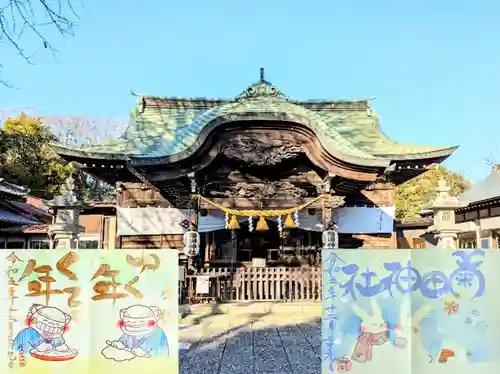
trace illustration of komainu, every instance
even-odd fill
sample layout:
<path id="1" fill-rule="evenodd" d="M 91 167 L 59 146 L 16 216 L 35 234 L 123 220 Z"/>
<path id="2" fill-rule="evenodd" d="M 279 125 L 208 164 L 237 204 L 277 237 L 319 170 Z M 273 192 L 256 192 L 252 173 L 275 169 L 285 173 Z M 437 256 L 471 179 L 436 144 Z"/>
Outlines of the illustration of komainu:
<path id="1" fill-rule="evenodd" d="M 420 324 L 429 314 L 432 309 L 430 305 L 423 305 L 412 314 L 411 311 L 410 297 L 405 297 L 402 302 L 400 308 L 400 318 L 398 326 L 395 330 L 396 334 L 396 339 L 403 339 L 406 341 L 411 341 L 411 359 L 419 363 L 428 363 L 432 361 L 432 358 L 429 353 L 425 348 L 422 343 Z"/>
<path id="2" fill-rule="evenodd" d="M 110 359 L 116 361 L 127 361 L 141 357 L 145 358 L 163 356 L 169 356 L 169 348 L 166 334 L 159 325 L 161 318 L 161 312 L 159 308 L 155 306 L 133 305 L 120 310 L 120 319 L 119 324 L 122 334 L 119 339 L 106 341 L 107 346 L 102 350 L 102 354 L 106 359 Z"/>
<path id="3" fill-rule="evenodd" d="M 361 331 L 353 350 L 352 357 L 353 360 L 361 363 L 371 361 L 373 356 L 373 347 L 385 345 L 390 346 L 389 341 L 389 330 L 388 323 L 383 319 L 382 312 L 375 298 L 370 299 L 372 310 L 372 315 L 368 314 L 365 310 L 355 304 L 352 307 L 353 312 L 361 319 Z M 406 340 L 403 338 L 398 338 L 395 342 L 396 346 L 401 348 L 406 345 Z"/>

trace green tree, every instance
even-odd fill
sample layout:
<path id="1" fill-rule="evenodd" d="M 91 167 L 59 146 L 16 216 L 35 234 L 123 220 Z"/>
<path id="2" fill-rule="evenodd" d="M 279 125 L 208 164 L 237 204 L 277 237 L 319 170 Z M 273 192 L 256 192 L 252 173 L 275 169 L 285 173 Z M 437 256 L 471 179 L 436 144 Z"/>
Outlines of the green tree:
<path id="1" fill-rule="evenodd" d="M 37 118 L 22 113 L 20 116 L 7 119 L 0 130 L 0 175 L 11 182 L 28 187 L 32 190 L 32 194 L 46 197 L 47 193 L 57 193 L 64 181 L 73 170 L 72 165 L 62 161 L 48 144 L 55 139 L 48 128 Z"/>
<path id="2" fill-rule="evenodd" d="M 444 176 L 451 188 L 451 193 L 455 196 L 460 194 L 470 187 L 470 183 L 460 174 L 449 170 L 439 165 L 436 169 L 429 170 L 423 174 L 400 185 L 396 189 L 396 218 L 402 220 L 414 219 L 418 217 L 418 213 L 435 197 L 437 185 L 440 178 Z"/>
<path id="3" fill-rule="evenodd" d="M 0 176 L 13 183 L 29 187 L 34 195 L 47 198 L 59 192 L 66 178 L 72 173 L 75 180 L 75 189 L 79 198 L 85 201 L 92 200 L 108 201 L 115 199 L 115 187 L 108 184 L 81 169 L 76 169 L 57 155 L 49 145 L 50 142 L 59 141 L 67 142 L 70 136 L 74 144 L 85 144 L 90 142 L 89 135 L 97 132 L 97 128 L 102 127 L 103 122 L 96 123 L 84 117 L 74 117 L 66 118 L 60 117 L 40 118 L 22 113 L 17 117 L 10 117 L 5 120 L 0 131 Z M 60 136 L 55 137 L 54 132 Z"/>

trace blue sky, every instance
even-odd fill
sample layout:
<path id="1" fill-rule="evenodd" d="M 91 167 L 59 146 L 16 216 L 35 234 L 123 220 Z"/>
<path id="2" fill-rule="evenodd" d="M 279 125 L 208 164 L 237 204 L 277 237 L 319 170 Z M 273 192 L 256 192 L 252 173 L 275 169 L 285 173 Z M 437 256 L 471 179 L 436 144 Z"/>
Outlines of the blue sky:
<path id="1" fill-rule="evenodd" d="M 500 1 L 489 0 L 463 1 L 458 0 L 310 1 L 255 0 L 250 2 L 192 0 L 188 2 L 112 0 L 83 0 L 84 7 L 76 6 L 80 18 L 74 36 L 63 39 L 49 33 L 59 51 L 56 59 L 39 42 L 29 38 L 24 39 L 24 47 L 34 54 L 35 66 L 24 63 L 7 44 L 0 44 L 0 56 L 8 78 L 18 86 L 15 90 L 0 87 L 0 109 L 32 108 L 47 114 L 66 114 L 125 119 L 137 100 L 129 94 L 131 90 L 141 94 L 181 96 L 233 97 L 258 78 L 260 66 L 266 68 L 266 78 L 294 99 L 360 99 L 375 96 L 374 109 L 380 114 L 383 130 L 395 140 L 427 145 L 460 145 L 459 149 L 445 165 L 475 181 L 484 178 L 490 171 L 484 160 L 490 156 L 500 164 L 497 115 L 500 102 Z"/>

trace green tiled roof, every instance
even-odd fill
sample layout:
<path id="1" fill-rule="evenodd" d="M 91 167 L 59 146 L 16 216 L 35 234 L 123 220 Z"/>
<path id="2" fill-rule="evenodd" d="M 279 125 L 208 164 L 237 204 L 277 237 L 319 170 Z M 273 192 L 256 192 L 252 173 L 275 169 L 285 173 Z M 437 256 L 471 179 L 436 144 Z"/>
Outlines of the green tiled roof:
<path id="1" fill-rule="evenodd" d="M 139 105 L 132 111 L 130 123 L 123 136 L 116 140 L 101 144 L 78 148 L 72 148 L 59 144 L 52 145 L 60 154 L 99 159 L 118 159 L 168 157 L 195 150 L 204 139 L 200 139 L 205 130 L 215 123 L 248 120 L 278 120 L 299 123 L 313 130 L 323 147 L 335 156 L 341 155 L 345 162 L 358 163 L 369 166 L 386 166 L 393 160 L 442 157 L 450 155 L 456 147 L 427 147 L 394 142 L 384 135 L 380 128 L 378 116 L 372 112 L 367 101 L 298 101 L 290 100 L 267 81 L 262 80 L 250 87 L 233 100 L 195 98 L 191 99 L 173 98 L 141 97 Z"/>

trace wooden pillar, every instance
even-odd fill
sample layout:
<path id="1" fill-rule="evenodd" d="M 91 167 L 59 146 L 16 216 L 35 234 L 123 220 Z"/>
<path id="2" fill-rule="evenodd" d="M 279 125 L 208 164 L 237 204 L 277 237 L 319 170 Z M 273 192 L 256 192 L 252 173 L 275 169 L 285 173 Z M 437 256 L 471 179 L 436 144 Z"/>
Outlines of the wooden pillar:
<path id="1" fill-rule="evenodd" d="M 198 231 L 198 227 L 199 205 L 199 199 L 196 197 L 192 197 L 191 195 L 191 203 L 190 210 L 191 208 L 190 225 L 190 230 L 193 231 Z M 197 183 L 195 179 L 195 175 L 196 174 L 192 173 L 187 176 L 190 178 L 191 186 L 191 194 L 197 194 L 198 192 L 198 187 Z"/>
<path id="2" fill-rule="evenodd" d="M 190 225 L 189 230 L 194 232 L 198 232 L 198 227 L 199 199 L 196 197 L 190 196 L 190 208 L 191 212 L 189 222 L 190 220 Z M 191 195 L 198 193 L 198 186 L 196 182 L 194 173 L 190 173 L 188 176 L 190 180 L 191 184 Z M 188 258 L 188 268 L 191 269 L 193 268 L 193 259 L 190 255 Z"/>
<path id="3" fill-rule="evenodd" d="M 326 230 L 330 228 L 332 224 L 333 220 L 333 215 L 331 194 L 328 193 L 328 196 L 324 198 L 323 199 L 322 217 L 323 221 L 323 229 Z"/>
<path id="4" fill-rule="evenodd" d="M 205 254 L 204 261 L 207 263 L 211 261 L 213 259 L 214 255 L 214 243 L 215 241 L 213 232 L 205 232 L 205 244 L 206 242 L 205 249 Z"/>
<path id="5" fill-rule="evenodd" d="M 322 210 L 323 230 L 329 229 L 332 225 L 333 218 L 332 205 L 331 185 L 334 175 L 329 173 L 327 177 L 324 180 L 322 185 L 318 187 L 318 192 L 326 195 L 322 200 Z"/>
<path id="6" fill-rule="evenodd" d="M 231 230 L 232 251 L 231 256 L 232 260 L 235 261 L 236 261 L 238 257 L 237 256 L 238 247 L 237 242 L 237 234 L 236 230 Z"/>

